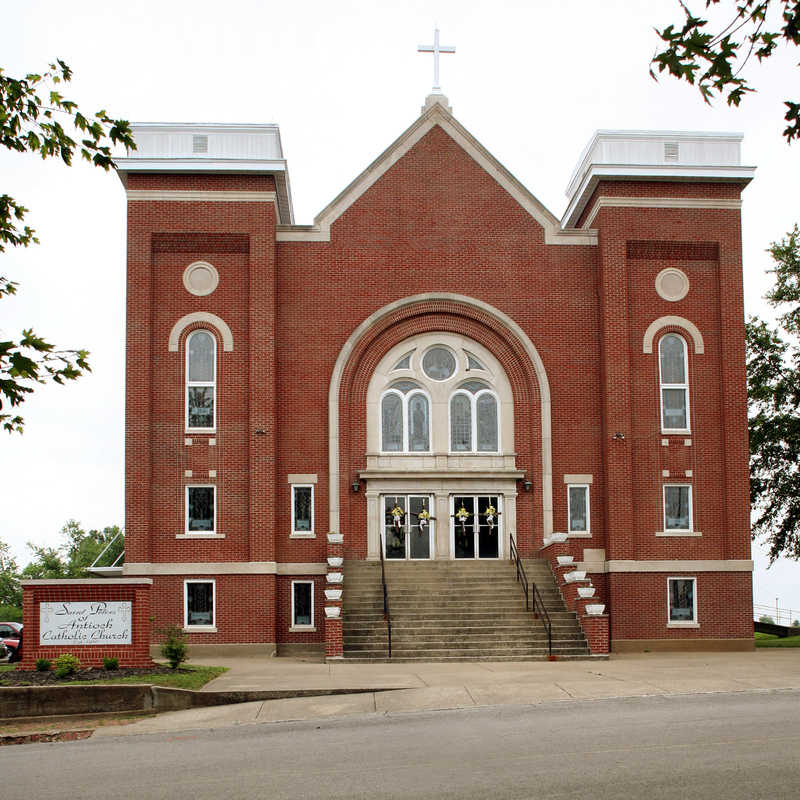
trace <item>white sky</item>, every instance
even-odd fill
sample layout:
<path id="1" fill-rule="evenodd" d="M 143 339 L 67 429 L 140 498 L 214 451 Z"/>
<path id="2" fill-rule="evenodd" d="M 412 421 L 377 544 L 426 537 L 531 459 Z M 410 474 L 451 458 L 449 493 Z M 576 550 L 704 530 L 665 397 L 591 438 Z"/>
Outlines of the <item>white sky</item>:
<path id="1" fill-rule="evenodd" d="M 665 77 L 655 84 L 648 75 L 648 63 L 658 43 L 652 28 L 681 20 L 677 0 L 497 0 L 490 4 L 473 0 L 296 2 L 173 0 L 67 4 L 59 0 L 4 3 L 0 43 L 0 66 L 11 76 L 42 70 L 57 56 L 74 68 L 74 81 L 63 93 L 87 111 L 101 109 L 133 121 L 278 122 L 290 172 L 296 221 L 305 224 L 416 118 L 432 83 L 432 56 L 416 53 L 416 45 L 432 43 L 435 22 L 441 29 L 441 43 L 458 47 L 456 55 L 441 56 L 441 83 L 458 119 L 559 218 L 566 207 L 564 189 L 584 145 L 596 128 L 744 131 L 743 163 L 758 166 L 757 177 L 744 193 L 743 228 L 747 311 L 768 313 L 760 299 L 768 285 L 766 247 L 800 220 L 797 201 L 800 144 L 789 147 L 782 138 L 783 100 L 797 94 L 797 52 L 782 51 L 762 66 L 747 67 L 760 90 L 737 109 L 704 105 L 695 89 Z M 31 209 L 27 222 L 36 228 L 42 244 L 24 251 L 7 251 L 0 262 L 0 272 L 20 282 L 18 297 L 2 300 L 1 331 L 13 336 L 28 326 L 60 346 L 89 348 L 93 374 L 65 387 L 40 387 L 22 409 L 27 422 L 24 436 L 0 435 L 0 538 L 10 543 L 21 564 L 30 560 L 25 541 L 55 545 L 62 523 L 74 517 L 90 528 L 123 522 L 123 446 L 125 201 L 117 176 L 82 165 L 71 168 L 0 150 L 0 189 Z M 754 547 L 756 602 L 800 609 L 800 564 L 780 561 L 768 571 L 760 548 Z"/>

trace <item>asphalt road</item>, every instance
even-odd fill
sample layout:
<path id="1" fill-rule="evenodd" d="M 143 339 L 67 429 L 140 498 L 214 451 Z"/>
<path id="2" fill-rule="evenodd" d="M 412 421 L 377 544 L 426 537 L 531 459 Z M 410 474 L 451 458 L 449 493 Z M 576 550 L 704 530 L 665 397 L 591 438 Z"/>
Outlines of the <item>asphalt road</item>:
<path id="1" fill-rule="evenodd" d="M 105 738 L 78 742 L 3 747 L 3 798 L 43 799 L 73 797 L 88 800 L 95 798 L 187 798 L 191 800 L 239 798 L 298 799 L 305 798 L 582 798 L 708 799 L 800 798 L 800 690 L 771 691 L 546 703 L 530 706 L 498 706 L 450 711 L 362 716 L 292 723 L 269 723 L 191 732 Z"/>

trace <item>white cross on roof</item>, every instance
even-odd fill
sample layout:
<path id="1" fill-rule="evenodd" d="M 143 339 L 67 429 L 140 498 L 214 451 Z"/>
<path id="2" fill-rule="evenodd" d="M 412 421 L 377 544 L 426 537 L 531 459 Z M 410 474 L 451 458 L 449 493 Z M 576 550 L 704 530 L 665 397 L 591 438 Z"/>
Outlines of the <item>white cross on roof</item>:
<path id="1" fill-rule="evenodd" d="M 418 52 L 434 53 L 434 84 L 432 89 L 432 93 L 437 94 L 441 94 L 441 88 L 439 84 L 439 57 L 440 53 L 456 53 L 456 46 L 440 46 L 439 41 L 439 28 L 435 28 L 434 45 L 418 45 Z"/>

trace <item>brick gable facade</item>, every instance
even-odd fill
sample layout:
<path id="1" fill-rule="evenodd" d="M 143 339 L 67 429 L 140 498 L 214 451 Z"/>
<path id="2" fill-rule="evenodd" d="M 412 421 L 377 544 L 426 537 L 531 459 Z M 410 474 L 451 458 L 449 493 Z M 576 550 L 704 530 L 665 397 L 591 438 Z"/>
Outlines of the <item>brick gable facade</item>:
<path id="1" fill-rule="evenodd" d="M 314 226 L 297 226 L 286 216 L 281 163 L 187 162 L 180 166 L 131 156 L 120 165 L 128 194 L 128 274 L 126 460 L 126 575 L 152 577 L 153 628 L 185 623 L 192 645 L 231 645 L 289 652 L 314 648 L 341 654 L 341 617 L 325 617 L 340 601 L 325 601 L 327 558 L 374 559 L 383 523 L 382 498 L 398 491 L 428 495 L 438 511 L 433 558 L 454 558 L 447 501 L 462 494 L 498 496 L 504 507 L 498 557 L 507 558 L 510 534 L 524 557 L 548 556 L 552 532 L 568 531 L 568 476 L 589 476 L 590 531 L 569 538 L 560 548 L 588 571 L 608 612 L 612 649 L 661 646 L 752 647 L 751 589 L 739 197 L 749 175 L 717 177 L 606 175 L 586 189 L 575 227 L 562 226 L 463 130 L 441 104 L 434 103 L 403 136 L 319 216 Z M 514 424 L 494 455 L 370 453 L 368 388 L 377 368 L 393 347 L 441 333 L 486 347 L 509 381 Z M 186 340 L 194 330 L 208 330 L 216 339 L 215 428 L 204 432 L 186 428 Z M 671 331 L 686 341 L 690 423 L 684 433 L 662 431 L 658 342 Z M 690 486 L 693 530 L 666 536 L 663 485 Z M 187 530 L 187 486 L 214 486 L 214 534 Z M 214 625 L 192 625 L 186 616 L 187 582 L 214 580 Z M 669 578 L 694 579 L 695 607 L 690 625 L 669 624 Z M 313 479 L 314 531 L 292 536 L 292 486 Z M 214 265 L 220 283 L 207 295 L 185 289 L 184 271 L 196 261 Z M 313 624 L 295 624 L 291 581 L 313 582 Z M 654 287 L 659 272 L 673 266 L 689 279 L 687 296 L 672 302 Z M 447 424 L 447 410 L 432 408 L 433 424 Z M 329 543 L 327 532 L 343 533 L 343 546 Z M 590 640 L 603 640 L 593 621 Z"/>

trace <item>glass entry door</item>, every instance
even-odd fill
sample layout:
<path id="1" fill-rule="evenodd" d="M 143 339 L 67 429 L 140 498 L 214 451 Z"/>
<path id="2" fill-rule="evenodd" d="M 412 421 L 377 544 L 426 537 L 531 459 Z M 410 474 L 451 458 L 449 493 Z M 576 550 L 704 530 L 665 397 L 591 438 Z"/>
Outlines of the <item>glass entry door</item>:
<path id="1" fill-rule="evenodd" d="M 432 517 L 432 498 L 428 495 L 387 495 L 382 497 L 384 518 L 382 529 L 382 534 L 385 559 L 431 559 L 434 521 Z"/>
<path id="2" fill-rule="evenodd" d="M 498 496 L 452 496 L 451 527 L 453 539 L 453 550 L 455 558 L 499 558 L 499 551 L 501 510 Z"/>

